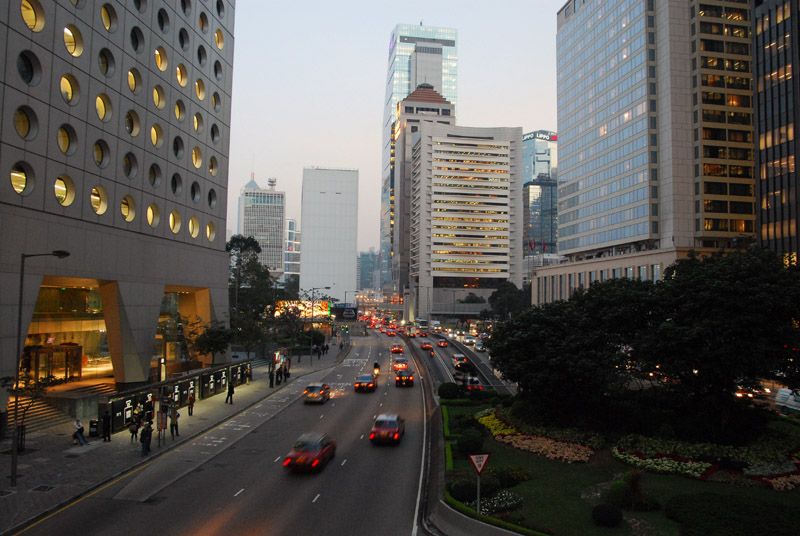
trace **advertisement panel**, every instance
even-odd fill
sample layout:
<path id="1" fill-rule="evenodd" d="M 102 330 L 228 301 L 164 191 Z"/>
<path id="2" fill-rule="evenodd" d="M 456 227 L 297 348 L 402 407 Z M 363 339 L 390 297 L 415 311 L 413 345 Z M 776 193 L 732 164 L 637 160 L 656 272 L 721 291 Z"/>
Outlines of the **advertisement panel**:
<path id="1" fill-rule="evenodd" d="M 298 300 L 294 301 L 280 301 L 276 302 L 275 311 L 275 317 L 280 317 L 287 314 L 293 314 L 303 319 L 326 317 L 330 317 L 330 303 L 326 300 L 315 300 L 313 304 L 314 311 L 312 317 L 311 310 L 312 301 L 308 300 Z"/>

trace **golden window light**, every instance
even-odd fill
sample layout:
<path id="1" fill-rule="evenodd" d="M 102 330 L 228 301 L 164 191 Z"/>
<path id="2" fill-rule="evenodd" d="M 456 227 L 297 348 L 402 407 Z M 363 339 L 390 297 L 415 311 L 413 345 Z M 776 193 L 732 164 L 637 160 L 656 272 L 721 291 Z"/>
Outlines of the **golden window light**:
<path id="1" fill-rule="evenodd" d="M 176 210 L 172 210 L 169 215 L 169 223 L 170 229 L 173 234 L 177 234 L 180 230 L 181 226 L 181 218 L 180 213 Z"/>
<path id="2" fill-rule="evenodd" d="M 81 33 L 75 26 L 70 24 L 65 27 L 63 31 L 63 38 L 65 47 L 68 53 L 74 57 L 78 57 L 82 55 L 83 51 L 83 42 Z"/>
<path id="3" fill-rule="evenodd" d="M 34 32 L 39 32 L 44 28 L 45 22 L 44 12 L 38 0 L 22 0 L 20 3 L 20 10 L 23 21 L 30 30 Z"/>
<path id="4" fill-rule="evenodd" d="M 90 194 L 90 203 L 92 208 L 97 215 L 101 215 L 105 213 L 107 209 L 107 195 L 103 187 L 99 186 L 92 187 Z"/>
<path id="5" fill-rule="evenodd" d="M 12 187 L 17 194 L 26 195 L 32 188 L 32 178 L 29 170 L 27 166 L 20 162 L 19 162 L 13 166 L 10 172 L 10 180 Z"/>
<path id="6" fill-rule="evenodd" d="M 200 224 L 198 218 L 192 215 L 189 220 L 189 228 L 188 226 L 189 233 L 192 238 L 197 238 L 199 234 L 200 230 Z"/>
<path id="7" fill-rule="evenodd" d="M 96 98 L 95 102 L 96 112 L 98 117 L 101 121 L 106 122 L 110 120 L 112 115 L 112 108 L 111 104 L 110 99 L 105 93 L 100 93 Z"/>
<path id="8" fill-rule="evenodd" d="M 149 226 L 156 228 L 160 220 L 160 210 L 156 204 L 150 204 L 147 209 L 146 214 L 147 221 Z"/>
<path id="9" fill-rule="evenodd" d="M 132 222 L 135 217 L 135 204 L 133 199 L 129 194 L 123 197 L 120 203 L 120 212 L 126 222 Z"/>
<path id="10" fill-rule="evenodd" d="M 61 76 L 60 83 L 60 89 L 62 97 L 67 104 L 73 105 L 77 103 L 79 86 L 73 75 L 66 74 Z"/>
<path id="11" fill-rule="evenodd" d="M 66 175 L 59 175 L 54 182 L 54 195 L 59 204 L 63 206 L 69 206 L 74 202 L 75 192 L 74 184 L 71 178 Z"/>
<path id="12" fill-rule="evenodd" d="M 185 87 L 188 82 L 188 77 L 186 67 L 182 64 L 178 64 L 176 68 L 176 77 L 177 81 L 181 87 Z"/>

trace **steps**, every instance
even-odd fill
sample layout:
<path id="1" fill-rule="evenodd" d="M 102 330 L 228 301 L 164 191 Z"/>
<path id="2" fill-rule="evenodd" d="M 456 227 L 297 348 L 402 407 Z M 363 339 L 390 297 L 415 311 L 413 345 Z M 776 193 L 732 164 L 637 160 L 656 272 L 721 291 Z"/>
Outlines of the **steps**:
<path id="1" fill-rule="evenodd" d="M 72 421 L 72 417 L 68 415 L 49 403 L 46 398 L 33 398 L 22 396 L 19 403 L 19 413 L 20 421 L 25 423 L 27 434 L 57 425 L 62 425 Z M 8 407 L 8 425 L 9 429 L 14 428 L 14 397 L 10 397 Z M 23 422 L 23 414 L 25 415 Z"/>

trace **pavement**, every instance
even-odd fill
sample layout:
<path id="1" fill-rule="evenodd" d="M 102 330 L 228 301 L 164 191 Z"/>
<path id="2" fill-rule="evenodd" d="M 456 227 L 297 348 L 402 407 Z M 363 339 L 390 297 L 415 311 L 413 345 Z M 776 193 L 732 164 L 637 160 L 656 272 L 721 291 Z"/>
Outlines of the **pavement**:
<path id="1" fill-rule="evenodd" d="M 87 438 L 90 444 L 76 447 L 72 442 L 72 422 L 67 422 L 27 436 L 25 452 L 19 453 L 17 488 L 10 487 L 11 443 L 9 438 L 0 443 L 0 534 L 10 534 L 38 518 L 86 494 L 180 445 L 188 443 L 197 436 L 230 419 L 246 409 L 298 382 L 302 377 L 332 366 L 349 353 L 349 345 L 341 352 L 332 344 L 329 354 L 319 359 L 302 356 L 300 362 L 293 358 L 292 373 L 288 382 L 269 388 L 266 365 L 254 367 L 252 382 L 236 387 L 233 404 L 225 404 L 225 393 L 195 402 L 193 417 L 182 407 L 179 430 L 181 435 L 172 439 L 169 434 L 160 442 L 154 432 L 150 456 L 142 457 L 140 442 L 131 442 L 130 434 L 127 430 L 113 434 L 111 442 L 103 442 L 101 438 Z"/>

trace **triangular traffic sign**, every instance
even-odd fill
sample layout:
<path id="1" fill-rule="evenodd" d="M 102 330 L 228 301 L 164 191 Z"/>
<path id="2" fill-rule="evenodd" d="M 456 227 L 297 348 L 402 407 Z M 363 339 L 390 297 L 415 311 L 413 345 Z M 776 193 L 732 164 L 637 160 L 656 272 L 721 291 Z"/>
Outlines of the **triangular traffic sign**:
<path id="1" fill-rule="evenodd" d="M 469 456 L 471 462 L 475 469 L 477 474 L 480 475 L 489 458 L 489 454 L 475 454 Z"/>

